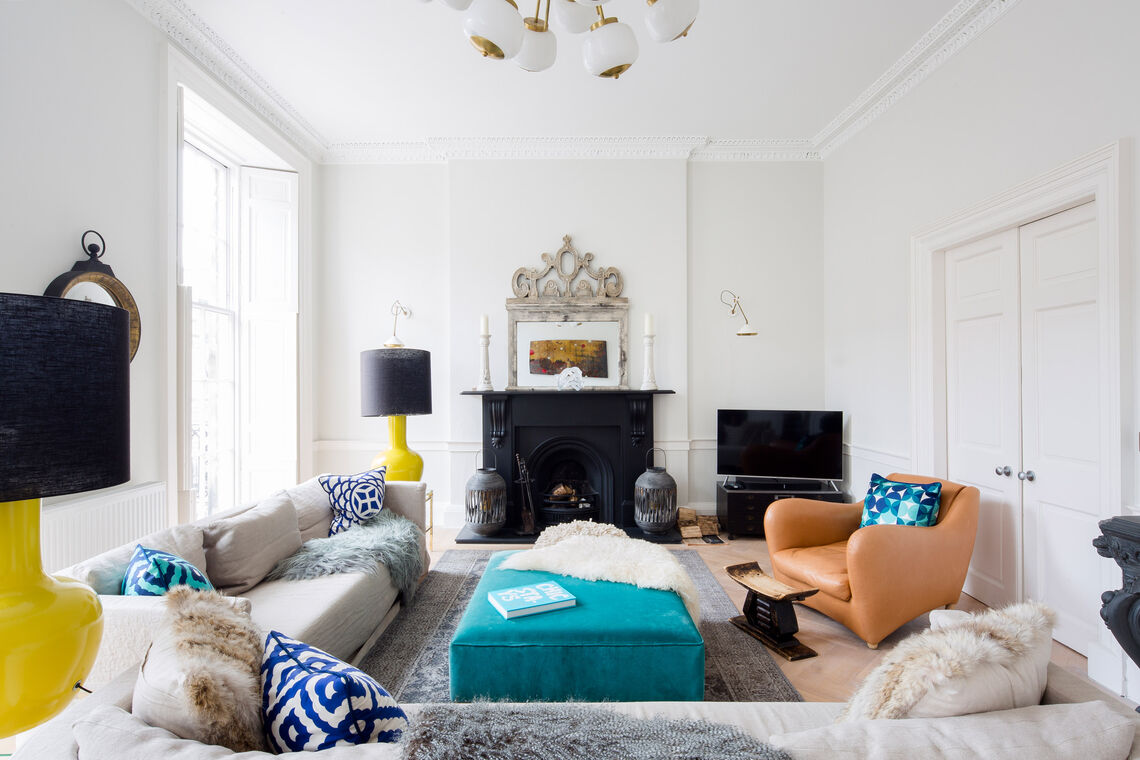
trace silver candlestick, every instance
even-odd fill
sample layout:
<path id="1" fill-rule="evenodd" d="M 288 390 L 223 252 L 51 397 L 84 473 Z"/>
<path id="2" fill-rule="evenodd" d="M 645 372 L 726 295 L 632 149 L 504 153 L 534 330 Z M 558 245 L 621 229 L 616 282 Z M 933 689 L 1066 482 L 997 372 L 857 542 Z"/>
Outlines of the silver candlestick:
<path id="1" fill-rule="evenodd" d="M 481 391 L 492 391 L 493 387 L 491 381 L 489 365 L 489 350 L 490 334 L 483 334 L 480 336 L 481 354 L 481 380 L 474 390 Z"/>
<path id="2" fill-rule="evenodd" d="M 654 343 L 655 335 L 651 333 L 646 333 L 643 338 L 644 348 L 644 361 L 643 378 L 640 390 L 654 390 L 658 389 L 655 379 L 654 366 Z"/>

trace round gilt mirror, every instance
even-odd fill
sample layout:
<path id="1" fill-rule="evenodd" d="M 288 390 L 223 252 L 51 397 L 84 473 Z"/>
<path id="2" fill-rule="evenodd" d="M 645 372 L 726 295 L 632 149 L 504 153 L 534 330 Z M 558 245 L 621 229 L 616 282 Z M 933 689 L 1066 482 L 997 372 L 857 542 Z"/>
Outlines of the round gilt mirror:
<path id="1" fill-rule="evenodd" d="M 76 262 L 72 269 L 54 278 L 45 291 L 43 295 L 114 305 L 127 311 L 129 315 L 130 331 L 130 356 L 132 360 L 137 352 L 141 335 L 141 322 L 138 307 L 131 293 L 123 283 L 116 278 L 111 267 L 98 261 L 105 252 L 106 246 L 103 237 L 95 230 L 87 230 L 81 237 L 81 246 L 89 260 Z M 89 235 L 96 236 L 100 242 L 86 242 Z"/>

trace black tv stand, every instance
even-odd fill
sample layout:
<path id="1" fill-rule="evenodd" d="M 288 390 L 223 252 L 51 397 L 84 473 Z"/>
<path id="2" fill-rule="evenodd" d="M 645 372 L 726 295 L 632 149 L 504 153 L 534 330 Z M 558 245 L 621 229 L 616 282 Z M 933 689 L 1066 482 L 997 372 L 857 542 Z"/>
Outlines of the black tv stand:
<path id="1" fill-rule="evenodd" d="M 849 500 L 847 494 L 839 490 L 834 481 L 792 480 L 766 479 L 744 481 L 728 479 L 717 486 L 717 512 L 718 520 L 730 539 L 740 535 L 764 537 L 763 521 L 766 510 L 772 502 L 783 498 L 798 497 L 833 502 L 845 502 Z"/>

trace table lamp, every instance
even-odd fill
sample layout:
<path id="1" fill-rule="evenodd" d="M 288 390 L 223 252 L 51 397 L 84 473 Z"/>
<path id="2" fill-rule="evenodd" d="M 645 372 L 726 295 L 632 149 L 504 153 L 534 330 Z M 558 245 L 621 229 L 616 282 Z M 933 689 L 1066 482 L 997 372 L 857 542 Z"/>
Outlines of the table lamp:
<path id="1" fill-rule="evenodd" d="M 68 704 L 95 661 L 103 626 L 101 605 L 92 588 L 70 579 L 50 577 L 43 572 L 40 548 L 40 498 L 109 487 L 129 480 L 129 320 L 127 311 L 113 306 L 60 298 L 0 293 L 0 738 L 22 732 L 55 715 Z"/>
<path id="2" fill-rule="evenodd" d="M 385 465 L 387 480 L 419 481 L 423 471 L 423 458 L 406 446 L 406 415 L 430 414 L 432 410 L 430 361 L 430 351 L 402 348 L 382 348 L 361 352 L 361 400 L 362 416 L 388 416 L 389 449 L 377 455 L 372 462 L 373 469 Z"/>

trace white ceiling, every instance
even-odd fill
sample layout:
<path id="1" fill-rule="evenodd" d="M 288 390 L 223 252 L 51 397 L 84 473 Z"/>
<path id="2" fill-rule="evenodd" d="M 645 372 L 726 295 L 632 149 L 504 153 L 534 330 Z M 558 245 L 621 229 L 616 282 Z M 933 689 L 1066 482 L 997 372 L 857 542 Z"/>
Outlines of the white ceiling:
<path id="1" fill-rule="evenodd" d="M 975 0 L 707 0 L 689 36 L 674 43 L 656 44 L 644 32 L 644 0 L 612 0 L 606 11 L 633 26 L 642 50 L 637 64 L 617 81 L 595 79 L 581 65 L 581 36 L 558 31 L 559 59 L 549 71 L 531 75 L 511 63 L 482 59 L 463 37 L 461 14 L 440 3 L 411 0 L 184 0 L 184 6 L 198 16 L 192 23 L 242 69 L 269 90 L 264 94 L 325 147 L 354 143 L 389 143 L 437 137 L 595 137 L 698 136 L 721 140 L 815 139 L 851 106 L 920 43 L 953 44 L 935 38 L 949 28 L 946 19 L 989 4 Z M 518 0 L 528 16 L 533 0 Z"/>

